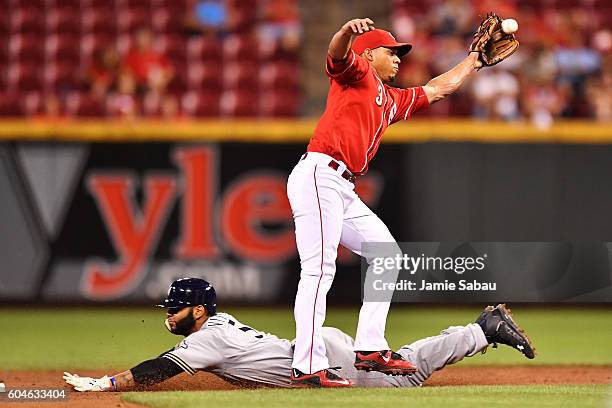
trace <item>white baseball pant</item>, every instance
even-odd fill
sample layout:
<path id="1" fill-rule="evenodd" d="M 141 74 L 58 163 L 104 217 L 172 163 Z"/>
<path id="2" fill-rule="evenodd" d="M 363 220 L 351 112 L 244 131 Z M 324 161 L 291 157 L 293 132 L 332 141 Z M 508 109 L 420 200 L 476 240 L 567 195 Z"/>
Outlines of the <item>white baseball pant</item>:
<path id="1" fill-rule="evenodd" d="M 341 244 L 353 252 L 360 255 L 362 242 L 395 242 L 387 227 L 361 200 L 354 191 L 354 184 L 340 176 L 346 169 L 346 165 L 338 160 L 340 166 L 335 170 L 329 167 L 330 156 L 320 153 L 309 152 L 294 168 L 288 179 L 287 191 L 295 223 L 296 241 L 301 263 L 301 273 L 295 303 L 296 340 L 292 367 L 309 374 L 329 367 L 322 331 L 326 310 L 326 297 L 334 278 L 338 245 Z M 354 349 L 370 351 L 389 349 L 384 333 L 390 302 L 363 302 L 360 312 Z M 369 265 L 372 259 L 366 259 Z"/>

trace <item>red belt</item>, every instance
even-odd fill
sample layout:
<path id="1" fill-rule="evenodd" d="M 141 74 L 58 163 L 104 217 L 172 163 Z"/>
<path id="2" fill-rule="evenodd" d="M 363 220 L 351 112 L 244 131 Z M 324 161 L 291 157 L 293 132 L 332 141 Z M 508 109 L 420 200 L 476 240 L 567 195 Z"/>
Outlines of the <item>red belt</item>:
<path id="1" fill-rule="evenodd" d="M 350 172 L 351 171 L 345 170 L 341 175 L 342 177 L 351 182 L 355 182 L 356 178 L 357 177 Z M 328 164 L 328 166 L 334 170 L 336 170 L 339 168 L 340 164 L 334 160 L 331 160 Z"/>
<path id="2" fill-rule="evenodd" d="M 357 177 L 347 170 L 346 170 L 340 175 L 344 178 L 349 181 L 354 183 Z M 340 166 L 340 165 L 337 161 L 333 160 L 331 160 L 328 164 L 328 166 L 334 170 L 337 170 Z M 305 153 L 302 157 L 302 160 L 306 158 L 308 154 L 309 153 Z"/>

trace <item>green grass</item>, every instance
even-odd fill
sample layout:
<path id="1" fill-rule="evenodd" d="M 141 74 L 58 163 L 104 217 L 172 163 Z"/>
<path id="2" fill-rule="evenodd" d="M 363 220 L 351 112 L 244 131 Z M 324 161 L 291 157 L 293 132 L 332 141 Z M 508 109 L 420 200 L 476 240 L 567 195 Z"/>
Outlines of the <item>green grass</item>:
<path id="1" fill-rule="evenodd" d="M 0 308 L 1 349 L 6 351 L 0 355 L 0 368 L 7 369 L 124 369 L 155 356 L 173 346 L 180 339 L 168 333 L 163 326 L 164 312 L 158 309 L 127 308 L 94 309 Z M 516 318 L 535 342 L 540 356 L 530 362 L 512 349 L 501 347 L 484 355 L 465 360 L 462 364 L 494 365 L 499 364 L 599 364 L 612 365 L 612 354 L 609 347 L 612 342 L 612 308 L 529 308 L 518 306 L 513 309 Z M 473 321 L 480 311 L 479 307 L 455 307 L 428 309 L 423 307 L 406 305 L 392 308 L 387 325 L 387 337 L 392 347 L 396 348 L 420 338 L 436 334 L 448 325 L 462 325 Z M 244 323 L 285 338 L 292 338 L 295 332 L 291 308 L 231 308 L 227 310 Z M 326 325 L 337 327 L 352 335 L 355 331 L 358 309 L 329 308 Z"/>
<path id="2" fill-rule="evenodd" d="M 351 407 L 374 406 L 378 408 L 390 407 L 413 406 L 467 408 L 482 406 L 505 407 L 603 407 L 606 402 L 610 403 L 610 387 L 605 385 L 573 385 L 569 386 L 484 386 L 462 387 L 433 387 L 394 389 L 306 390 L 278 390 L 224 391 L 194 392 L 152 392 L 128 393 L 121 395 L 124 401 L 143 404 L 153 407 L 173 407 L 180 408 L 216 406 L 230 407 L 239 406 L 253 408 L 261 407 L 272 408 L 327 406 L 342 407 Z"/>

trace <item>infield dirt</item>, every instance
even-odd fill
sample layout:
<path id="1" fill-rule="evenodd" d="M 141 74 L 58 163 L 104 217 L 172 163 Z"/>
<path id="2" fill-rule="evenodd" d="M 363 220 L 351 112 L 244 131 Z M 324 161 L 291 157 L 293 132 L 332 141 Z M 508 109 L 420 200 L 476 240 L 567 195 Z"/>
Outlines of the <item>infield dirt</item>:
<path id="1" fill-rule="evenodd" d="M 426 386 L 472 385 L 531 385 L 540 384 L 544 385 L 559 384 L 612 384 L 612 367 L 600 366 L 538 366 L 522 367 L 510 366 L 508 367 L 450 367 L 436 373 L 427 381 Z M 237 390 L 242 388 L 229 383 L 211 374 L 202 372 L 193 376 L 182 374 L 161 384 L 150 388 L 151 391 L 183 390 L 188 391 L 205 390 Z M 10 371 L 2 373 L 2 378 L 8 388 L 68 388 L 62 378 L 62 373 L 57 371 Z M 110 392 L 106 393 L 86 393 L 70 392 L 69 401 L 61 403 L 45 403 L 43 407 L 77 407 L 98 408 L 107 407 L 124 408 L 139 407 L 139 405 L 122 402 L 120 398 L 121 393 Z M 3 407 L 31 408 L 40 406 L 40 404 L 23 402 L 3 404 Z M 98 370 L 84 370 L 77 373 L 84 376 L 100 377 L 109 373 Z"/>

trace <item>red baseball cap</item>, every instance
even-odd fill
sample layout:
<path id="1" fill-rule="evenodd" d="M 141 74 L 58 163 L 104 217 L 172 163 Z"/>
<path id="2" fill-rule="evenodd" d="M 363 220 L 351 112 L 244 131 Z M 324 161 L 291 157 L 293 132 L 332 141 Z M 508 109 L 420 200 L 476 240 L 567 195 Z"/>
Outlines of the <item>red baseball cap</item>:
<path id="1" fill-rule="evenodd" d="M 400 58 L 407 54 L 412 49 L 412 44 L 408 43 L 403 43 L 397 42 L 394 36 L 388 31 L 380 29 L 374 29 L 363 34 L 357 37 L 352 44 L 352 48 L 355 53 L 359 55 L 363 53 L 366 48 L 373 49 L 380 47 L 392 48 L 397 49 L 397 53 Z"/>

